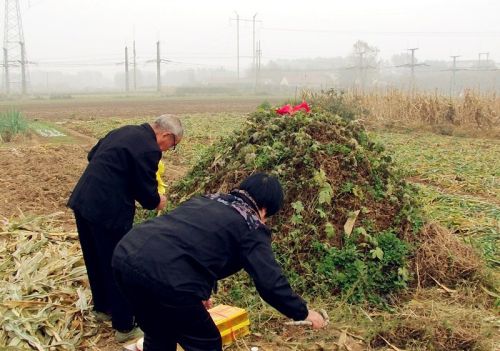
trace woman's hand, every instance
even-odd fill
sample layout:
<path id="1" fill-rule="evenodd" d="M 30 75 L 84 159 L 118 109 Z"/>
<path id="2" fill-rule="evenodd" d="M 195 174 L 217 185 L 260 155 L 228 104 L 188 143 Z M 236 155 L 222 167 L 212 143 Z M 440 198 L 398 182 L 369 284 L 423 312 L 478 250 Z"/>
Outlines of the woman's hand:
<path id="1" fill-rule="evenodd" d="M 313 310 L 309 310 L 308 313 L 306 320 L 312 323 L 312 328 L 315 329 L 319 329 L 323 328 L 326 324 L 325 320 L 321 314 Z"/>
<path id="2" fill-rule="evenodd" d="M 166 197 L 164 195 L 160 195 L 160 202 L 157 207 L 156 210 L 160 211 L 164 209 L 166 204 Z"/>
<path id="3" fill-rule="evenodd" d="M 211 298 L 207 299 L 209 300 L 202 300 L 202 303 L 207 310 L 213 307 L 213 303 Z"/>

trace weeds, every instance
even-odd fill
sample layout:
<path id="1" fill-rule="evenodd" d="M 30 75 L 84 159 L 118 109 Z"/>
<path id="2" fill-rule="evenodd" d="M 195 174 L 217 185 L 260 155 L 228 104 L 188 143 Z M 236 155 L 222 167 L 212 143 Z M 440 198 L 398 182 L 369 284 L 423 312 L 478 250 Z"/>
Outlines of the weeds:
<path id="1" fill-rule="evenodd" d="M 28 123 L 20 112 L 15 110 L 8 110 L 10 111 L 0 113 L 0 142 L 8 142 L 12 141 L 15 136 L 21 134 L 28 132 Z"/>

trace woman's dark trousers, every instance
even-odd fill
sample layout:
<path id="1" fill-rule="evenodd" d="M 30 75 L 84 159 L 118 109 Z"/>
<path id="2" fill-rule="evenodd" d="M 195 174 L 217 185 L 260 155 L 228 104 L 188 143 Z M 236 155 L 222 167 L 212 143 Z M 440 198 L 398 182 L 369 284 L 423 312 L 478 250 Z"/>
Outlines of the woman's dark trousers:
<path id="1" fill-rule="evenodd" d="M 181 295 L 168 297 L 157 291 L 146 281 L 138 282 L 131 281 L 133 275 L 119 270 L 115 270 L 116 277 L 118 284 L 131 304 L 138 324 L 145 333 L 144 344 L 144 351 L 175 351 L 177 343 L 186 351 L 222 351 L 222 343 L 220 334 L 215 324 L 199 298 Z"/>

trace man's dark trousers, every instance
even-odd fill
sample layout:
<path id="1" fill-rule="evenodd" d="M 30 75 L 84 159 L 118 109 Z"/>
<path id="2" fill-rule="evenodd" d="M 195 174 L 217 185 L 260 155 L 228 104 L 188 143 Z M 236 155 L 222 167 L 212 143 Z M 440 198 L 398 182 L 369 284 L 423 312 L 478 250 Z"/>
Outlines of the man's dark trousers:
<path id="1" fill-rule="evenodd" d="M 118 242 L 131 228 L 110 229 L 98 224 L 90 222 L 84 218 L 75 210 L 75 218 L 84 259 L 86 266 L 94 304 L 94 310 L 112 315 L 112 324 L 114 329 L 120 331 L 127 331 L 133 328 L 134 324 L 134 318 L 132 310 L 130 306 L 119 290 L 114 279 L 111 267 L 112 254 Z"/>

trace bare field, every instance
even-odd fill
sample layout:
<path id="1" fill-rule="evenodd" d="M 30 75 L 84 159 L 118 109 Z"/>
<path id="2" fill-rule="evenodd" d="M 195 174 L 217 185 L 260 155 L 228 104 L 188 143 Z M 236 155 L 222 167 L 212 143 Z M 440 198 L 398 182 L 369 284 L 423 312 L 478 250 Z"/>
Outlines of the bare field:
<path id="1" fill-rule="evenodd" d="M 86 164 L 86 147 L 81 145 L 50 145 L 43 145 L 22 147 L 0 148 L 0 182 L 2 186 L 2 196 L 0 202 L 0 216 L 11 217 L 26 212 L 39 215 L 49 214 L 59 211 L 66 211 L 65 205 L 71 191 Z"/>
<path id="2" fill-rule="evenodd" d="M 157 97 L 141 98 L 111 97 L 106 99 L 88 98 L 90 99 L 79 98 L 55 101 L 47 100 L 34 100 L 13 103 L 5 102 L 0 103 L 0 112 L 12 107 L 17 109 L 30 119 L 41 119 L 52 120 L 106 118 L 110 117 L 125 118 L 150 117 L 167 113 L 176 114 L 232 112 L 245 113 L 254 111 L 257 106 L 265 100 L 275 102 L 282 101 L 282 98 L 260 97 L 238 98 L 221 98 L 217 97 L 209 98 L 163 98 Z"/>

